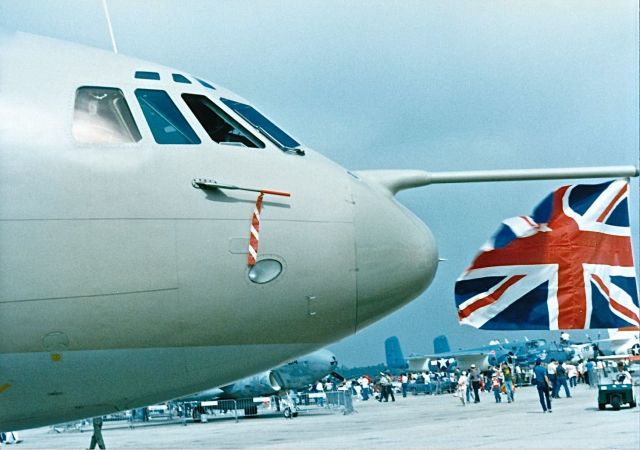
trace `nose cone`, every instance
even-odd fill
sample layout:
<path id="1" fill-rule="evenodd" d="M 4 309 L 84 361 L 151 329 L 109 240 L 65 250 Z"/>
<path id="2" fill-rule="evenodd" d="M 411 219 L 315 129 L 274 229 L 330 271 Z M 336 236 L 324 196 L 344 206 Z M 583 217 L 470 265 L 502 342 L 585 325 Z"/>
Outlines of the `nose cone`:
<path id="1" fill-rule="evenodd" d="M 310 364 L 315 364 L 320 367 L 325 371 L 330 370 L 336 367 L 338 363 L 335 355 L 330 351 L 326 349 L 321 349 L 312 353 L 306 358 Z"/>
<path id="2" fill-rule="evenodd" d="M 357 266 L 357 330 L 361 329 L 404 305 L 419 295 L 429 286 L 436 272 L 438 259 L 434 237 L 426 225 L 395 200 L 388 190 L 376 185 L 363 182 L 354 182 L 355 215 L 354 219 Z"/>

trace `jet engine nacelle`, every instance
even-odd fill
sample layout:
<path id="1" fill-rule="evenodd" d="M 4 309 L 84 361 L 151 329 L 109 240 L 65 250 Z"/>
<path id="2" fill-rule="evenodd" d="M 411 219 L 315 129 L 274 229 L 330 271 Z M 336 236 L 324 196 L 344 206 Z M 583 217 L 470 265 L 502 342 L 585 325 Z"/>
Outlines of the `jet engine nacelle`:
<path id="1" fill-rule="evenodd" d="M 281 384 L 277 381 L 277 376 L 273 370 L 269 370 L 256 375 L 252 376 L 231 384 L 222 388 L 223 392 L 222 398 L 232 398 L 236 399 L 245 398 L 251 398 L 259 396 L 265 396 L 277 394 L 282 389 Z"/>

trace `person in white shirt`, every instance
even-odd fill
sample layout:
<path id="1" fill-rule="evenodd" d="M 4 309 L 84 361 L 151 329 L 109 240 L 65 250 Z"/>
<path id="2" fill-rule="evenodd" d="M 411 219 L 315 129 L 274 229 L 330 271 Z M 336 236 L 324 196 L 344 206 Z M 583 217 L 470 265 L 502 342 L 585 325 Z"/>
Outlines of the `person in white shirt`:
<path id="1" fill-rule="evenodd" d="M 366 402 L 369 398 L 370 390 L 370 381 L 368 377 L 366 376 L 362 376 L 358 381 L 361 387 L 362 400 Z"/>
<path id="2" fill-rule="evenodd" d="M 320 406 L 324 406 L 324 400 L 326 396 L 324 392 L 324 387 L 322 382 L 321 380 L 317 382 L 316 387 L 316 394 L 318 394 L 318 397 L 316 397 L 316 403 L 320 405 Z"/>
<path id="3" fill-rule="evenodd" d="M 407 391 L 409 379 L 407 374 L 406 373 L 402 373 L 401 376 L 401 382 L 402 396 L 405 397 L 407 396 Z"/>
<path id="4" fill-rule="evenodd" d="M 552 391 L 552 397 L 554 397 L 553 392 L 554 394 L 557 384 L 556 371 L 558 363 L 555 359 L 551 359 L 548 365 L 547 366 L 547 372 L 549 380 L 551 385 L 550 387 Z"/>
<path id="5" fill-rule="evenodd" d="M 625 369 L 624 363 L 620 360 L 617 365 L 617 372 L 614 373 L 614 383 L 619 384 L 633 384 L 633 380 L 629 371 Z"/>
<path id="6" fill-rule="evenodd" d="M 565 364 L 565 367 L 567 371 L 567 375 L 569 380 L 569 385 L 572 389 L 573 388 L 577 386 L 578 371 L 575 365 L 569 364 Z"/>
<path id="7" fill-rule="evenodd" d="M 463 405 L 466 405 L 465 401 L 468 383 L 468 378 L 466 372 L 467 371 L 463 371 L 457 382 L 457 389 L 456 394 L 460 399 Z"/>

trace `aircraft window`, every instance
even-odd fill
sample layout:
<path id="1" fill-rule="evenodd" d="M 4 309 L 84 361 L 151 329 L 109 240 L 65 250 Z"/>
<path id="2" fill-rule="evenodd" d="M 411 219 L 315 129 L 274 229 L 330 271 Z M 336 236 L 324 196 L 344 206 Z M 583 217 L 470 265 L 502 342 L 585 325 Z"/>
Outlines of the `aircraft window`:
<path id="1" fill-rule="evenodd" d="M 191 84 L 191 81 L 184 76 L 180 74 L 175 74 L 175 72 L 172 76 L 174 82 L 189 84 Z"/>
<path id="2" fill-rule="evenodd" d="M 251 106 L 246 104 L 223 98 L 219 99 L 255 127 L 263 134 L 283 150 L 299 150 L 300 144 L 263 115 Z"/>
<path id="3" fill-rule="evenodd" d="M 255 148 L 264 148 L 264 144 L 239 125 L 238 123 L 208 98 L 202 95 L 188 94 L 183 94 L 182 97 L 198 120 L 205 129 L 212 140 L 218 143 L 233 145 L 240 145 Z"/>
<path id="4" fill-rule="evenodd" d="M 155 72 L 145 71 L 136 71 L 135 74 L 135 78 L 140 79 L 156 80 L 160 80 L 160 76 L 159 73 Z"/>
<path id="5" fill-rule="evenodd" d="M 198 78 L 195 79 L 201 84 L 201 85 L 210 89 L 215 90 L 215 87 L 213 86 L 209 83 L 205 81 Z"/>
<path id="6" fill-rule="evenodd" d="M 110 144 L 133 143 L 140 140 L 141 136 L 127 103 L 121 90 L 116 88 L 94 87 L 79 87 L 76 92 L 72 130 L 73 135 L 77 143 L 99 143 Z"/>
<path id="7" fill-rule="evenodd" d="M 161 90 L 141 89 L 136 89 L 135 93 L 156 142 L 160 144 L 200 144 L 200 140 L 166 92 Z"/>

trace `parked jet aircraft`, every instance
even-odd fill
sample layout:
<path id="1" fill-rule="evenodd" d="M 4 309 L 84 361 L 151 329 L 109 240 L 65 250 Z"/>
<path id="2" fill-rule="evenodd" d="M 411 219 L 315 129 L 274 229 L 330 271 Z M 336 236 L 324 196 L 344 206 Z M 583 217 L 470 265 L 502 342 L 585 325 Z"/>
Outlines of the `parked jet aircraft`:
<path id="1" fill-rule="evenodd" d="M 334 354 L 324 348 L 310 354 L 289 362 L 273 369 L 259 373 L 227 385 L 217 388 L 213 388 L 178 400 L 185 401 L 196 401 L 234 399 L 249 399 L 255 397 L 278 395 L 282 393 L 286 394 L 288 390 L 301 390 L 330 374 L 334 373 L 340 377 L 335 371 L 337 367 L 337 361 Z"/>
<path id="2" fill-rule="evenodd" d="M 245 100 L 222 87 L 178 70 L 78 45 L 21 33 L 0 34 L 0 351 L 0 429 L 22 429 L 130 409 L 222 385 L 322 347 L 366 327 L 415 298 L 429 286 L 439 263 L 434 239 L 428 228 L 394 199 L 396 192 L 433 183 L 638 176 L 637 167 L 427 173 L 423 171 L 348 171 L 301 144 Z"/>
<path id="3" fill-rule="evenodd" d="M 222 387 L 210 389 L 178 400 L 189 402 L 200 402 L 192 411 L 194 420 L 200 420 L 201 414 L 207 412 L 207 403 L 213 400 L 250 400 L 246 402 L 242 401 L 235 406 L 240 409 L 244 409 L 246 415 L 257 415 L 257 409 L 251 400 L 256 397 L 287 395 L 289 390 L 302 390 L 308 388 L 313 383 L 331 374 L 338 378 L 342 378 L 336 371 L 337 361 L 334 355 L 328 350 L 322 349 L 275 368 L 243 379 Z M 230 407 L 228 401 L 225 407 Z"/>

